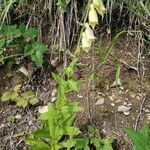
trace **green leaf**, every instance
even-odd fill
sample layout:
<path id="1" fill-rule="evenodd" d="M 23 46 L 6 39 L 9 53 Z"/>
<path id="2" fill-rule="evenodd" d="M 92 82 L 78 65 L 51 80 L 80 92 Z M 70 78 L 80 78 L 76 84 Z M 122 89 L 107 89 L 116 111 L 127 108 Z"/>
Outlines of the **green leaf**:
<path id="1" fill-rule="evenodd" d="M 7 91 L 3 93 L 1 99 L 3 102 L 8 101 L 11 99 L 12 93 L 13 92 L 9 92 Z"/>
<path id="2" fill-rule="evenodd" d="M 32 90 L 28 90 L 30 91 L 27 91 L 21 94 L 21 96 L 25 99 L 29 100 L 36 97 L 35 96 L 35 95 L 33 91 Z"/>
<path id="3" fill-rule="evenodd" d="M 3 33 L 6 37 L 7 35 L 7 38 L 17 38 L 21 36 L 21 31 L 20 33 L 19 28 L 18 30 L 16 25 L 10 26 L 11 25 L 6 25 L 4 26 L 3 27 Z"/>
<path id="4" fill-rule="evenodd" d="M 130 129 L 126 129 L 125 131 L 127 132 L 129 137 L 130 137 L 134 144 L 133 147 L 135 150 L 143 150 L 141 149 L 145 150 L 149 150 L 150 148 L 150 131 L 149 133 L 150 128 L 147 126 L 145 127 L 138 132 L 134 131 Z"/>
<path id="5" fill-rule="evenodd" d="M 50 148 L 50 146 L 42 141 L 38 139 L 27 139 L 25 142 L 30 146 L 31 150 L 49 150 Z"/>
<path id="6" fill-rule="evenodd" d="M 102 149 L 99 150 L 113 150 L 112 145 L 112 139 L 108 138 L 104 139 L 103 138 L 102 144 L 103 142 L 103 146 Z"/>
<path id="7" fill-rule="evenodd" d="M 73 80 L 74 79 L 69 80 L 67 81 L 68 89 L 67 88 L 68 92 L 73 91 L 78 91 L 79 87 L 79 83 L 78 82 Z"/>
<path id="8" fill-rule="evenodd" d="M 54 105 L 50 103 L 48 105 L 48 112 L 46 112 L 42 114 L 41 113 L 40 119 L 42 120 L 46 120 L 44 121 L 49 120 L 56 119 L 60 117 L 60 112 L 58 110 L 54 109 Z"/>
<path id="9" fill-rule="evenodd" d="M 80 132 L 80 130 L 78 128 L 74 127 L 66 127 L 65 129 L 65 127 L 61 130 L 64 130 L 61 132 L 65 135 L 74 136 L 79 134 Z"/>
<path id="10" fill-rule="evenodd" d="M 59 85 L 63 85 L 65 88 L 67 86 L 67 82 L 64 80 L 59 76 L 53 73 L 52 74 L 52 75 L 54 79 Z"/>
<path id="11" fill-rule="evenodd" d="M 88 145 L 89 144 L 89 140 L 86 136 L 85 138 L 77 138 L 76 141 L 76 149 L 79 150 L 83 149 L 84 150 L 90 150 L 90 149 Z"/>
<path id="12" fill-rule="evenodd" d="M 49 131 L 42 129 L 40 129 L 36 131 L 33 133 L 33 137 L 34 136 L 37 138 L 49 138 L 50 136 Z"/>
<path id="13" fill-rule="evenodd" d="M 19 95 L 17 92 L 13 92 L 11 98 L 11 99 L 15 101 L 15 100 Z"/>
<path id="14" fill-rule="evenodd" d="M 38 31 L 34 28 L 28 28 L 30 29 L 26 29 L 23 34 L 23 36 L 27 39 L 33 39 L 37 37 L 38 35 Z"/>
<path id="15" fill-rule="evenodd" d="M 28 102 L 26 100 L 22 99 L 18 100 L 17 101 L 17 106 L 19 106 L 25 108 L 28 104 Z"/>
<path id="16" fill-rule="evenodd" d="M 5 44 L 5 39 L 0 39 L 0 50 Z"/>
<path id="17" fill-rule="evenodd" d="M 33 49 L 31 43 L 30 45 L 26 45 L 24 51 L 24 56 L 26 57 L 27 56 L 31 56 L 35 51 L 35 49 Z"/>
<path id="18" fill-rule="evenodd" d="M 36 66 L 38 67 L 42 67 L 43 61 L 43 55 L 40 51 L 36 51 L 35 54 L 32 54 L 31 58 L 34 63 L 35 61 Z"/>
<path id="19" fill-rule="evenodd" d="M 37 104 L 39 102 L 38 98 L 34 97 L 36 98 L 31 98 L 29 101 L 30 104 L 33 105 Z"/>
<path id="20" fill-rule="evenodd" d="M 60 145 L 59 149 L 63 148 L 67 148 L 69 150 L 73 147 L 75 147 L 76 143 L 76 140 L 74 139 L 68 139 L 68 140 L 60 143 Z"/>

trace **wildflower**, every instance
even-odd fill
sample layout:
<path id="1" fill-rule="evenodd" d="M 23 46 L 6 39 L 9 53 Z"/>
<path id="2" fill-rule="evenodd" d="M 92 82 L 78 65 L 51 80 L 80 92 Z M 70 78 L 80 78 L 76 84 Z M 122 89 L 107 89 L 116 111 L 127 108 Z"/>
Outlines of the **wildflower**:
<path id="1" fill-rule="evenodd" d="M 102 0 L 93 0 L 93 3 L 94 7 L 101 16 L 103 17 L 106 11 L 106 10 L 103 4 Z"/>
<path id="2" fill-rule="evenodd" d="M 96 25 L 97 23 L 98 25 L 98 18 L 97 13 L 95 9 L 93 4 L 90 5 L 89 18 L 89 23 L 92 27 L 94 29 Z"/>

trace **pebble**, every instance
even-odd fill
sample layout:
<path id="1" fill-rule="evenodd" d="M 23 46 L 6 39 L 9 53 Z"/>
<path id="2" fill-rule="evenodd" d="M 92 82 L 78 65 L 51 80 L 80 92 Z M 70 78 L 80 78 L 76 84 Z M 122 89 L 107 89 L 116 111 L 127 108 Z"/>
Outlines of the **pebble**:
<path id="1" fill-rule="evenodd" d="M 133 105 L 134 104 L 130 103 L 126 105 L 129 107 Z"/>
<path id="2" fill-rule="evenodd" d="M 132 108 L 127 106 L 121 105 L 119 106 L 118 107 L 118 112 L 127 112 Z"/>
<path id="3" fill-rule="evenodd" d="M 111 107 L 112 105 L 114 108 L 115 104 L 116 103 L 111 103 Z"/>
<path id="4" fill-rule="evenodd" d="M 96 105 L 100 105 L 104 104 L 104 98 L 102 97 L 100 97 L 95 104 Z"/>
<path id="5" fill-rule="evenodd" d="M 15 116 L 16 119 L 21 119 L 23 117 L 19 114 L 18 114 L 16 115 Z"/>
<path id="6" fill-rule="evenodd" d="M 55 97 L 51 97 L 51 102 L 55 102 L 57 98 Z"/>
<path id="7" fill-rule="evenodd" d="M 81 95 L 77 94 L 77 97 L 82 99 L 84 97 Z"/>
<path id="8" fill-rule="evenodd" d="M 48 106 L 41 106 L 38 108 L 38 112 L 42 114 L 43 113 L 48 112 Z"/>
<path id="9" fill-rule="evenodd" d="M 57 91 L 57 89 L 53 89 L 51 93 L 51 97 L 54 97 L 56 95 Z"/>
<path id="10" fill-rule="evenodd" d="M 127 102 L 124 102 L 123 105 L 126 106 L 127 106 Z"/>
<path id="11" fill-rule="evenodd" d="M 146 113 L 150 113 L 150 110 L 149 109 L 145 109 L 144 112 Z"/>
<path id="12" fill-rule="evenodd" d="M 122 112 L 125 114 L 123 115 L 129 116 L 130 115 L 130 111 Z"/>

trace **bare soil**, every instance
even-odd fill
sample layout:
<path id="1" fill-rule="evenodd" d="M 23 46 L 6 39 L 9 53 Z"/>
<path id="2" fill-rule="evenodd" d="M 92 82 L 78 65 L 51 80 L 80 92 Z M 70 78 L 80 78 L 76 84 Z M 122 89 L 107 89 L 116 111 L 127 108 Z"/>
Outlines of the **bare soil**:
<path id="1" fill-rule="evenodd" d="M 95 50 L 92 50 L 88 53 L 82 52 L 78 59 L 83 65 L 76 68 L 74 78 L 76 79 L 80 79 L 82 82 L 80 89 L 78 93 L 72 93 L 68 96 L 70 101 L 78 101 L 80 105 L 84 108 L 84 111 L 78 114 L 76 123 L 80 128 L 81 130 L 86 131 L 87 124 L 92 124 L 96 126 L 104 137 L 106 136 L 114 139 L 114 150 L 131 150 L 131 143 L 124 131 L 125 128 L 141 128 L 143 124 L 150 123 L 150 73 L 149 75 L 150 64 L 145 57 L 145 62 L 144 71 L 145 75 L 143 78 L 139 78 L 137 70 L 132 69 L 137 67 L 137 63 L 138 49 L 136 40 L 131 39 L 128 42 L 126 37 L 122 37 L 117 43 L 113 51 L 112 55 L 118 56 L 121 60 L 120 66 L 121 68 L 121 86 L 117 87 L 113 87 L 111 86 L 115 80 L 116 68 L 116 62 L 109 56 L 105 64 L 101 65 L 99 58 Z M 0 102 L 0 150 L 20 150 L 27 149 L 24 143 L 24 140 L 27 134 L 37 129 L 40 124 L 37 120 L 39 114 L 38 111 L 38 107 L 46 104 L 49 100 L 51 92 L 56 86 L 54 82 L 50 77 L 50 71 L 42 74 L 40 71 L 39 78 L 42 78 L 42 83 L 33 83 L 38 85 L 34 89 L 36 93 L 40 100 L 39 104 L 33 107 L 28 107 L 24 109 L 18 107 L 12 103 L 4 103 Z M 0 69 L 0 94 L 2 94 L 5 90 L 9 90 L 18 84 L 26 85 L 29 79 L 19 72 L 17 68 L 12 71 L 8 71 L 6 68 L 2 67 Z M 130 115 L 126 115 L 123 113 L 118 112 L 118 106 L 122 105 L 131 105 Z M 107 48 L 109 43 L 109 39 L 107 37 L 103 39 L 103 44 L 105 53 L 107 53 Z M 94 73 L 96 77 L 95 80 L 91 80 L 90 76 Z M 22 116 L 18 119 L 16 119 L 17 114 L 18 115 Z M 138 117 L 141 110 L 140 119 Z M 29 71 L 32 68 L 28 67 Z M 32 84 L 29 88 L 32 88 Z M 142 101 L 144 103 L 142 106 Z"/>

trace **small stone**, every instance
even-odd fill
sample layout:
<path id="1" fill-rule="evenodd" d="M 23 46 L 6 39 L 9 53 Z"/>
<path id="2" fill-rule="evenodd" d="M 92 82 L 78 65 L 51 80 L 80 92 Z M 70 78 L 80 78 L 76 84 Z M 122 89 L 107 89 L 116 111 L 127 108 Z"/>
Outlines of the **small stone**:
<path id="1" fill-rule="evenodd" d="M 25 76 L 29 76 L 29 73 L 27 69 L 23 66 L 22 65 L 19 69 L 19 71 L 25 75 Z"/>
<path id="2" fill-rule="evenodd" d="M 51 96 L 54 97 L 56 95 L 57 91 L 57 89 L 53 89 L 51 93 Z"/>
<path id="3" fill-rule="evenodd" d="M 55 97 L 51 97 L 51 102 L 55 102 L 57 98 Z"/>
<path id="4" fill-rule="evenodd" d="M 124 102 L 123 105 L 126 106 L 127 106 L 127 102 Z"/>
<path id="5" fill-rule="evenodd" d="M 95 104 L 96 105 L 100 105 L 104 104 L 104 98 L 102 97 L 100 98 L 99 98 Z"/>
<path id="6" fill-rule="evenodd" d="M 133 105 L 134 104 L 130 103 L 126 105 L 129 107 Z"/>
<path id="7" fill-rule="evenodd" d="M 20 119 L 23 117 L 19 114 L 18 114 L 14 116 L 16 117 L 15 118 L 19 120 Z"/>
<path id="8" fill-rule="evenodd" d="M 31 120 L 27 123 L 30 125 L 34 124 L 33 123 L 33 121 Z"/>
<path id="9" fill-rule="evenodd" d="M 108 96 L 108 98 L 112 101 L 115 99 L 111 96 Z"/>
<path id="10" fill-rule="evenodd" d="M 121 88 L 119 89 L 124 90 L 124 87 L 122 86 L 119 87 Z"/>
<path id="11" fill-rule="evenodd" d="M 83 98 L 83 96 L 78 94 L 77 93 L 77 97 L 81 99 Z"/>
<path id="12" fill-rule="evenodd" d="M 150 111 L 149 109 L 145 109 L 144 111 L 145 113 L 149 113 Z"/>
<path id="13" fill-rule="evenodd" d="M 123 112 L 125 116 L 129 116 L 130 115 L 130 111 L 125 111 L 127 112 Z"/>
<path id="14" fill-rule="evenodd" d="M 147 119 L 150 120 L 150 114 L 147 114 Z"/>
<path id="15" fill-rule="evenodd" d="M 114 107 L 115 105 L 115 103 L 111 103 L 111 106 Z"/>
<path id="16" fill-rule="evenodd" d="M 38 108 L 38 112 L 42 114 L 43 113 L 48 112 L 48 106 L 41 106 Z"/>
<path id="17" fill-rule="evenodd" d="M 121 105 L 119 106 L 118 107 L 118 112 L 126 112 L 130 110 L 131 108 L 132 107 L 123 106 L 125 105 Z"/>
<path id="18" fill-rule="evenodd" d="M 116 100 L 116 103 L 120 103 L 122 101 L 120 100 Z"/>

